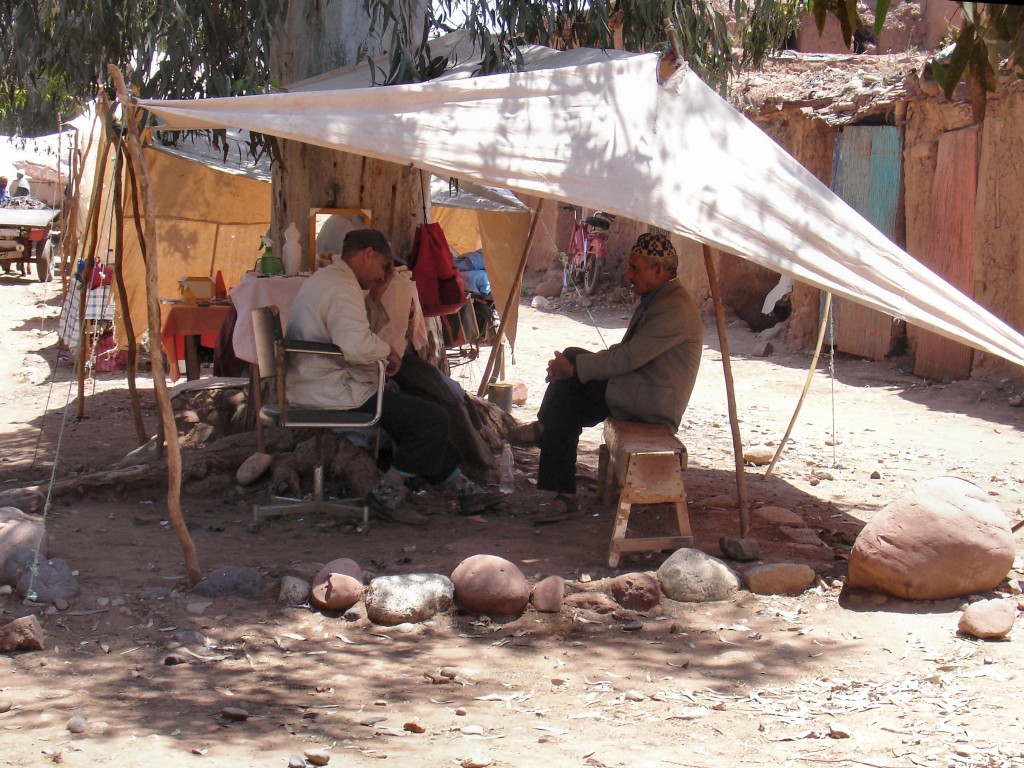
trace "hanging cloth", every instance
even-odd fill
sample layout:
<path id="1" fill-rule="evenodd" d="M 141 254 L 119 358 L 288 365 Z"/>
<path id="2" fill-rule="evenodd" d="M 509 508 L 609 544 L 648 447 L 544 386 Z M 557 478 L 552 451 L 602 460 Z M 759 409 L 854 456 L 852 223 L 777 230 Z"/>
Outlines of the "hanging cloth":
<path id="1" fill-rule="evenodd" d="M 466 298 L 461 272 L 456 268 L 452 252 L 441 226 L 435 222 L 418 226 L 415 233 L 412 250 L 407 261 L 413 273 L 424 317 L 432 317 L 450 314 L 457 311 L 464 305 Z"/>

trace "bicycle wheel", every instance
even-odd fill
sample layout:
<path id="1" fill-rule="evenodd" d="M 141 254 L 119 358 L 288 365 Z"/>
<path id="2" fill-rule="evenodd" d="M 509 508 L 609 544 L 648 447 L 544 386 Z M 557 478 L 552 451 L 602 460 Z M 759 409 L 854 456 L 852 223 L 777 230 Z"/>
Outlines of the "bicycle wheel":
<path id="1" fill-rule="evenodd" d="M 592 251 L 587 254 L 583 271 L 583 285 L 584 293 L 588 296 L 592 296 L 595 292 L 600 279 L 600 263 L 595 253 Z"/>

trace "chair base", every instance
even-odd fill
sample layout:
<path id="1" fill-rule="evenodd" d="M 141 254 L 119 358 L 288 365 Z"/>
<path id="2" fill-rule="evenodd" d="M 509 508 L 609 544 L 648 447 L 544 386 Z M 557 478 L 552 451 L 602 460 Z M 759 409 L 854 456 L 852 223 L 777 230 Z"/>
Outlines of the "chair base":
<path id="1" fill-rule="evenodd" d="M 314 484 L 312 498 L 298 499 L 275 496 L 271 498 L 277 503 L 253 505 L 253 518 L 248 530 L 252 532 L 260 531 L 260 518 L 272 514 L 302 514 L 323 512 L 343 515 L 347 518 L 354 519 L 361 523 L 361 531 L 365 534 L 369 528 L 369 508 L 362 498 L 356 497 L 345 499 L 325 499 L 323 491 L 323 466 L 316 466 L 314 470 Z"/>

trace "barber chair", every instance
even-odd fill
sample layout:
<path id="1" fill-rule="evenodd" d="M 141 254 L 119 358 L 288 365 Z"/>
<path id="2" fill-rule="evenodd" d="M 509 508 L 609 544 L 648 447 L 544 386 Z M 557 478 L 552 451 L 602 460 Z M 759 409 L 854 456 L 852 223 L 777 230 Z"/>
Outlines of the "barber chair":
<path id="1" fill-rule="evenodd" d="M 293 355 L 318 355 L 331 357 L 344 364 L 343 352 L 333 344 L 284 339 L 277 306 L 256 308 L 251 312 L 257 355 L 254 393 L 258 410 L 257 429 L 262 433 L 263 426 L 316 430 L 318 463 L 314 469 L 312 497 L 297 499 L 275 496 L 272 504 L 256 504 L 253 508 L 253 518 L 250 530 L 259 531 L 261 517 L 270 514 L 300 514 L 320 512 L 341 513 L 360 520 L 365 532 L 369 524 L 368 508 L 362 498 L 328 499 L 324 497 L 321 445 L 322 430 L 370 428 L 374 431 L 375 456 L 380 439 L 380 423 L 385 372 L 385 361 L 371 364 L 376 372 L 376 408 L 372 413 L 350 409 L 301 406 L 291 406 L 287 400 L 286 377 L 288 361 Z M 264 383 L 271 394 L 276 391 L 276 401 L 264 404 Z M 260 433 L 259 442 L 264 443 Z"/>

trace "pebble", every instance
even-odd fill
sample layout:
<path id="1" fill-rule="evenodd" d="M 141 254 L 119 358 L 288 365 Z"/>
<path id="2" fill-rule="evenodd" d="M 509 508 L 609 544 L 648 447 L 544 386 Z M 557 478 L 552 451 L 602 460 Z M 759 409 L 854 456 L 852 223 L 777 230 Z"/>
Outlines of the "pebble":
<path id="1" fill-rule="evenodd" d="M 5 699 L 0 701 L 0 714 L 5 713 L 9 711 L 13 708 L 13 702 Z"/>
<path id="2" fill-rule="evenodd" d="M 404 731 L 413 733 L 420 734 L 424 733 L 426 729 L 422 724 L 414 721 L 404 723 L 403 728 Z"/>
<path id="3" fill-rule="evenodd" d="M 468 725 L 460 728 L 460 734 L 467 736 L 482 736 L 484 732 L 483 727 L 478 725 Z"/>
<path id="4" fill-rule="evenodd" d="M 249 717 L 249 713 L 243 708 L 230 706 L 222 708 L 221 713 L 222 716 L 227 719 L 237 721 L 246 721 Z"/>
<path id="5" fill-rule="evenodd" d="M 304 757 L 309 763 L 315 766 L 324 766 L 328 764 L 331 758 L 331 753 L 329 749 L 325 748 L 311 748 L 304 751 Z"/>
<path id="6" fill-rule="evenodd" d="M 194 602 L 188 603 L 185 607 L 188 613 L 199 616 L 203 614 L 213 603 L 209 601 L 203 602 Z"/>
<path id="7" fill-rule="evenodd" d="M 0 595 L 8 595 L 12 594 L 13 590 L 12 586 L 8 584 L 3 584 L 5 585 L 0 585 Z"/>
<path id="8" fill-rule="evenodd" d="M 80 712 L 76 712 L 67 722 L 65 727 L 70 733 L 80 734 L 85 732 L 88 728 L 88 722 L 86 717 Z"/>
<path id="9" fill-rule="evenodd" d="M 287 764 L 288 768 L 306 768 L 307 764 L 305 758 L 302 756 L 297 754 L 293 754 L 289 756 Z"/>
<path id="10" fill-rule="evenodd" d="M 461 768 L 485 768 L 493 763 L 492 759 L 490 757 L 479 755 L 474 755 L 463 758 L 460 762 Z"/>

